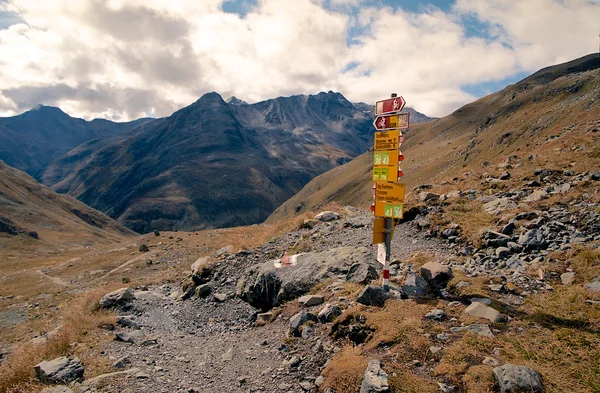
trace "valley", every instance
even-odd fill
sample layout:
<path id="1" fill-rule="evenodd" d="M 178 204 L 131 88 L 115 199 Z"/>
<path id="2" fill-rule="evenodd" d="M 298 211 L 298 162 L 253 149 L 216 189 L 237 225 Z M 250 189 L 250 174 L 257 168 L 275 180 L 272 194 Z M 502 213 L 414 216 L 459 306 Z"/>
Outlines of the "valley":
<path id="1" fill-rule="evenodd" d="M 519 391 L 592 393 L 600 390 L 600 220 L 600 56 L 595 54 L 543 69 L 515 84 L 465 106 L 446 117 L 410 126 L 402 149 L 407 197 L 404 219 L 397 224 L 392 242 L 391 292 L 381 290 L 381 264 L 376 261 L 372 240 L 371 186 L 373 117 L 366 104 L 354 104 L 334 92 L 279 98 L 252 104 L 210 93 L 166 118 L 148 120 L 105 137 L 85 140 L 50 160 L 37 179 L 0 162 L 0 390 L 12 393 L 207 392 L 515 392 Z"/>

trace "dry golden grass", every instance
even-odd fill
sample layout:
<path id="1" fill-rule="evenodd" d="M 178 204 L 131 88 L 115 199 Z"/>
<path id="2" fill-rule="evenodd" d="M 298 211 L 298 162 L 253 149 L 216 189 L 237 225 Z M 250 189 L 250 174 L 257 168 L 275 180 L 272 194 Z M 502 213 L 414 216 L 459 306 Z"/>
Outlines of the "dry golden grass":
<path id="1" fill-rule="evenodd" d="M 98 300 L 106 293 L 106 289 L 98 289 L 87 293 L 72 303 L 64 306 L 60 321 L 61 326 L 57 333 L 49 336 L 46 341 L 40 344 L 26 343 L 19 346 L 0 367 L 0 391 L 15 392 L 25 392 L 37 385 L 35 381 L 34 365 L 43 360 L 48 360 L 60 356 L 74 355 L 79 357 L 86 366 L 87 376 L 107 371 L 108 365 L 97 356 L 94 352 L 89 350 L 90 345 L 95 346 L 100 342 L 109 339 L 109 334 L 100 328 L 101 325 L 114 323 L 114 316 L 106 311 L 98 310 Z"/>
<path id="2" fill-rule="evenodd" d="M 465 199 L 457 199 L 448 206 L 445 211 L 445 219 L 448 223 L 453 222 L 459 224 L 463 233 L 463 237 L 478 247 L 480 241 L 479 237 L 481 230 L 490 226 L 495 222 L 495 217 L 482 210 L 482 203 L 478 201 L 473 201 Z"/>
<path id="3" fill-rule="evenodd" d="M 365 371 L 368 364 L 368 360 L 366 356 L 362 355 L 360 348 L 346 345 L 333 357 L 330 363 L 323 373 L 325 380 L 320 389 L 334 388 L 336 392 L 343 393 L 359 393 L 361 382 Z"/>
<path id="4" fill-rule="evenodd" d="M 413 266 L 413 270 L 417 271 L 420 267 L 429 262 L 436 261 L 437 259 L 436 255 L 431 252 L 427 251 L 417 251 L 410 254 L 407 258 L 405 262 Z"/>
<path id="5" fill-rule="evenodd" d="M 436 383 L 430 380 L 429 378 L 413 374 L 410 370 L 406 370 L 402 368 L 394 368 L 392 373 L 388 378 L 388 382 L 391 392 L 406 393 L 438 393 L 439 389 Z"/>

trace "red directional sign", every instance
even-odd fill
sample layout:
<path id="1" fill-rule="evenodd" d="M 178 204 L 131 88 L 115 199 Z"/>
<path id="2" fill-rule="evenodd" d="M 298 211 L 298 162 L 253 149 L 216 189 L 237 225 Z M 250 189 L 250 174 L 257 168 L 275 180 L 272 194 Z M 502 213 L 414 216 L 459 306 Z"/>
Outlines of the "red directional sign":
<path id="1" fill-rule="evenodd" d="M 375 114 L 378 115 L 392 113 L 401 111 L 404 107 L 406 102 L 401 96 L 399 97 L 395 97 L 388 99 L 376 102 L 375 110 Z"/>
<path id="2" fill-rule="evenodd" d="M 405 129 L 409 127 L 409 113 L 402 113 L 398 114 L 392 115 L 377 116 L 373 124 L 378 131 L 381 131 L 393 129 Z"/>

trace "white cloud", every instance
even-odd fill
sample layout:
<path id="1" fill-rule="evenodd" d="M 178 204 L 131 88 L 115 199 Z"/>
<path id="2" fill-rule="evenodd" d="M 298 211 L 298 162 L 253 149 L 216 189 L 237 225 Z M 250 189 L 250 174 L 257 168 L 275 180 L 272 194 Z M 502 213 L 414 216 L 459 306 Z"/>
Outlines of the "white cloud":
<path id="1" fill-rule="evenodd" d="M 216 91 L 224 96 L 235 95 L 250 102 L 285 95 L 335 90 L 355 101 L 373 102 L 394 91 L 403 95 L 411 106 L 430 115 L 444 115 L 474 98 L 460 89 L 464 85 L 498 80 L 522 70 L 532 71 L 552 63 L 570 60 L 596 49 L 600 5 L 595 1 L 573 0 L 531 0 L 515 2 L 508 0 L 458 0 L 449 14 L 431 6 L 419 14 L 379 7 L 368 8 L 359 0 L 262 0 L 243 16 L 221 11 L 223 0 L 47 0 L 36 2 L 25 0 L 9 0 L 0 5 L 0 10 L 16 13 L 23 22 L 0 31 L 0 115 L 15 114 L 40 103 L 59 106 L 74 116 L 130 119 L 152 113 L 162 116 L 194 101 L 205 92 Z M 499 36 L 487 39 L 466 36 L 463 15 L 490 25 Z"/>

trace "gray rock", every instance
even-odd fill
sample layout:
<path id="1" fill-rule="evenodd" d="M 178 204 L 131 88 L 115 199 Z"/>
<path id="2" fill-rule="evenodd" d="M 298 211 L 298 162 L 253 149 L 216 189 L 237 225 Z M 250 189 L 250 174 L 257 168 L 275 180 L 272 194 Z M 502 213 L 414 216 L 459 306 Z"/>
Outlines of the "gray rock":
<path id="1" fill-rule="evenodd" d="M 541 189 L 536 189 L 538 190 L 532 191 L 534 192 L 524 199 L 525 202 L 535 202 L 545 198 L 549 195 L 548 194 L 545 190 Z"/>
<path id="2" fill-rule="evenodd" d="M 489 327 L 489 325 L 485 324 L 473 324 L 468 326 L 460 327 L 451 327 L 450 330 L 451 332 L 456 333 L 467 331 L 478 335 L 484 337 L 495 338 Z"/>
<path id="3" fill-rule="evenodd" d="M 123 307 L 129 305 L 135 298 L 134 291 L 130 288 L 122 288 L 107 294 L 101 299 L 99 303 L 101 308 L 106 309 L 117 307 Z"/>
<path id="4" fill-rule="evenodd" d="M 553 192 L 553 193 L 558 194 L 562 194 L 566 193 L 570 191 L 571 187 L 569 183 L 565 183 L 561 185 L 556 187 Z"/>
<path id="5" fill-rule="evenodd" d="M 447 315 L 443 310 L 439 309 L 433 309 L 426 314 L 425 314 L 424 318 L 434 320 L 441 321 L 445 319 Z"/>
<path id="6" fill-rule="evenodd" d="M 511 239 L 511 237 L 488 229 L 484 229 L 481 233 L 480 237 L 482 242 L 482 247 L 506 247 Z"/>
<path id="7" fill-rule="evenodd" d="M 210 284 L 205 284 L 198 286 L 195 290 L 195 296 L 198 298 L 204 298 L 208 296 L 212 293 L 212 285 Z"/>
<path id="8" fill-rule="evenodd" d="M 371 360 L 368 365 L 363 378 L 360 389 L 360 393 L 376 393 L 389 392 L 388 377 L 386 372 L 382 369 L 379 360 Z"/>
<path id="9" fill-rule="evenodd" d="M 402 290 L 405 295 L 411 298 L 418 298 L 422 297 L 426 295 L 429 288 L 427 282 L 422 278 L 413 272 L 409 272 L 406 277 L 404 284 L 402 286 Z"/>
<path id="10" fill-rule="evenodd" d="M 514 253 L 519 253 L 522 251 L 523 247 L 518 244 L 519 243 L 512 242 L 508 242 L 507 247 Z"/>
<path id="11" fill-rule="evenodd" d="M 545 249 L 548 247 L 548 243 L 546 241 L 543 237 L 543 232 L 538 229 L 532 229 L 522 233 L 519 237 L 518 244 L 528 250 L 534 250 Z"/>
<path id="12" fill-rule="evenodd" d="M 563 285 L 571 285 L 573 282 L 575 278 L 575 272 L 566 272 L 561 275 L 560 278 Z"/>
<path id="13" fill-rule="evenodd" d="M 477 317 L 487 319 L 492 322 L 498 322 L 502 321 L 502 317 L 498 311 L 481 303 L 474 302 L 465 309 L 464 313 Z"/>
<path id="14" fill-rule="evenodd" d="M 336 212 L 330 211 L 324 211 L 313 217 L 317 220 L 324 222 L 332 221 L 340 219 L 340 214 Z"/>
<path id="15" fill-rule="evenodd" d="M 331 322 L 337 318 L 338 316 L 342 314 L 342 312 L 340 308 L 336 305 L 329 304 L 325 304 L 323 308 L 321 310 L 318 315 L 319 320 L 323 323 Z"/>
<path id="16" fill-rule="evenodd" d="M 310 392 L 312 389 L 313 385 L 312 383 L 307 381 L 304 381 L 299 384 L 302 389 L 307 392 Z"/>
<path id="17" fill-rule="evenodd" d="M 320 376 L 316 378 L 315 383 L 316 386 L 319 387 L 324 383 L 325 379 L 323 376 Z"/>
<path id="18" fill-rule="evenodd" d="M 319 295 L 306 295 L 299 298 L 298 301 L 301 304 L 308 307 L 315 306 L 323 303 L 325 301 L 324 300 L 323 296 Z"/>
<path id="19" fill-rule="evenodd" d="M 37 378 L 43 383 L 54 384 L 67 383 L 79 380 L 83 378 L 84 368 L 78 358 L 59 357 L 49 361 L 43 361 L 37 364 L 34 368 Z"/>
<path id="20" fill-rule="evenodd" d="M 536 218 L 540 215 L 536 212 L 532 211 L 528 212 L 524 212 L 517 214 L 516 219 L 517 220 L 531 220 Z"/>
<path id="21" fill-rule="evenodd" d="M 45 388 L 39 393 L 74 393 L 73 390 L 72 390 L 65 386 L 54 386 L 56 387 L 51 387 Z"/>
<path id="22" fill-rule="evenodd" d="M 290 333 L 292 336 L 301 337 L 301 327 L 309 321 L 318 322 L 318 318 L 314 314 L 306 312 L 300 312 L 291 317 L 290 322 Z"/>
<path id="23" fill-rule="evenodd" d="M 477 302 L 486 305 L 490 305 L 492 304 L 492 300 L 488 298 L 482 298 L 474 297 L 470 299 L 471 303 Z"/>
<path id="24" fill-rule="evenodd" d="M 229 297 L 229 295 L 224 293 L 217 293 L 213 295 L 213 296 L 216 301 L 221 302 L 221 303 L 226 301 Z"/>
<path id="25" fill-rule="evenodd" d="M 421 275 L 428 283 L 434 290 L 446 287 L 448 282 L 453 278 L 452 270 L 449 266 L 443 265 L 437 262 L 429 262 L 420 267 L 420 271 Z"/>
<path id="26" fill-rule="evenodd" d="M 145 244 L 141 244 L 139 247 L 139 252 L 148 252 L 149 250 L 148 246 Z"/>
<path id="27" fill-rule="evenodd" d="M 512 221 L 511 221 L 503 227 L 500 232 L 501 233 L 508 236 L 512 235 L 516 227 L 515 223 Z"/>
<path id="28" fill-rule="evenodd" d="M 375 286 L 367 286 L 360 292 L 358 296 L 356 301 L 361 304 L 369 306 L 376 306 L 381 307 L 384 305 L 385 301 L 394 297 L 391 293 L 384 291 L 381 287 Z"/>
<path id="29" fill-rule="evenodd" d="M 511 364 L 507 364 L 493 369 L 493 374 L 500 393 L 526 392 L 539 393 L 543 392 L 543 384 L 541 374 L 537 371 L 528 367 Z"/>
<path id="30" fill-rule="evenodd" d="M 511 249 L 507 247 L 498 247 L 495 251 L 496 256 L 502 259 L 509 257 L 512 253 Z"/>
<path id="31" fill-rule="evenodd" d="M 418 200 L 422 202 L 435 201 L 437 201 L 440 197 L 440 195 L 435 193 L 423 191 L 418 194 Z"/>
<path id="32" fill-rule="evenodd" d="M 346 281 L 350 282 L 363 284 L 367 284 L 378 277 L 378 273 L 374 266 L 370 264 L 362 263 L 355 263 L 351 265 L 346 276 Z"/>
<path id="33" fill-rule="evenodd" d="M 450 393 L 456 391 L 457 387 L 458 386 L 449 385 L 442 383 L 438 382 L 437 384 L 439 388 L 442 393 Z"/>
<path id="34" fill-rule="evenodd" d="M 229 254 L 231 254 L 234 252 L 234 248 L 233 245 L 229 245 L 225 246 L 220 249 L 213 252 L 213 257 L 218 258 L 220 258 Z"/>
<path id="35" fill-rule="evenodd" d="M 600 277 L 597 277 L 590 283 L 585 284 L 585 288 L 593 292 L 600 292 Z"/>
<path id="36" fill-rule="evenodd" d="M 482 206 L 483 210 L 492 215 L 497 215 L 502 213 L 507 210 L 511 209 L 516 208 L 517 204 L 510 199 L 506 198 L 500 198 L 486 203 Z"/>
<path id="37" fill-rule="evenodd" d="M 115 341 L 129 343 L 133 344 L 143 339 L 145 336 L 144 332 L 141 330 L 135 330 L 131 332 L 121 332 L 116 334 L 115 337 Z"/>
<path id="38" fill-rule="evenodd" d="M 373 266 L 380 269 L 381 265 L 374 260 L 369 249 L 364 247 L 342 247 L 320 252 L 300 254 L 293 256 L 294 264 L 283 265 L 279 259 L 266 262 L 260 265 L 256 265 L 246 270 L 237 284 L 237 295 L 247 302 L 255 307 L 266 311 L 277 305 L 305 294 L 317 283 L 325 280 L 347 274 L 351 265 L 358 262 Z"/>
<path id="39" fill-rule="evenodd" d="M 116 324 L 125 327 L 129 327 L 133 329 L 138 329 L 140 328 L 138 324 L 134 321 L 135 316 L 131 315 L 126 315 L 128 316 L 121 316 L 117 317 L 117 319 Z"/>
<path id="40" fill-rule="evenodd" d="M 131 364 L 130 360 L 126 357 L 122 357 L 113 362 L 112 366 L 117 369 L 123 369 L 127 368 Z"/>

